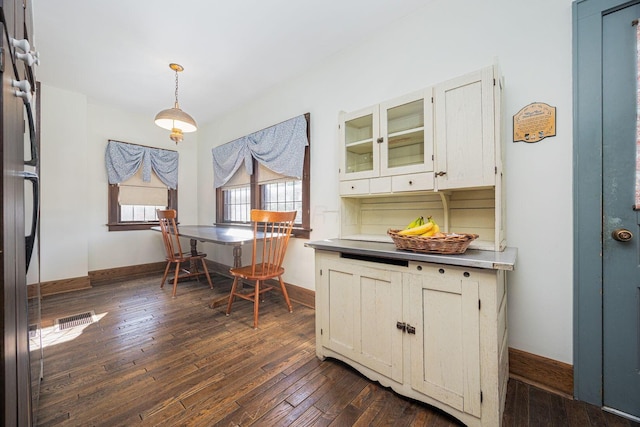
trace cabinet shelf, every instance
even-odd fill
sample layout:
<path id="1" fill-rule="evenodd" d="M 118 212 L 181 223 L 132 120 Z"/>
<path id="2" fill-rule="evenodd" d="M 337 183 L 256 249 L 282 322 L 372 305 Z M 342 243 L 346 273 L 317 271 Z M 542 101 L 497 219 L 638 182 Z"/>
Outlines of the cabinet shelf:
<path id="1" fill-rule="evenodd" d="M 373 139 L 371 138 L 361 140 L 352 142 L 345 145 L 348 150 L 352 152 L 358 152 L 364 149 L 371 151 L 372 149 Z"/>
<path id="2" fill-rule="evenodd" d="M 392 150 L 392 149 L 406 146 L 419 144 L 424 145 L 424 127 L 417 128 L 401 131 L 389 134 L 388 139 L 389 149 Z"/>

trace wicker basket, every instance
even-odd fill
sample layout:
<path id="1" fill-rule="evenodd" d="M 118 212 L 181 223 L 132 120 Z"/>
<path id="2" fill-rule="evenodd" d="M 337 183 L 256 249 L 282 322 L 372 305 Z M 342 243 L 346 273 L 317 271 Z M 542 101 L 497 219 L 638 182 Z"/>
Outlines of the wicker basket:
<path id="1" fill-rule="evenodd" d="M 408 250 L 421 253 L 450 254 L 463 254 L 472 241 L 479 237 L 477 234 L 455 233 L 444 233 L 444 235 L 428 237 L 424 237 L 398 234 L 400 230 L 390 230 L 386 233 L 390 235 L 398 249 Z"/>

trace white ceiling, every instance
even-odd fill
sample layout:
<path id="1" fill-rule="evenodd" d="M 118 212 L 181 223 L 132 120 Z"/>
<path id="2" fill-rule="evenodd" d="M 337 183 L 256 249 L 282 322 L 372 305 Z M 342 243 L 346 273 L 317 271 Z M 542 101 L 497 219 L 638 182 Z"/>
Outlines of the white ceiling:
<path id="1" fill-rule="evenodd" d="M 236 108 L 262 92 L 315 66 L 344 48 L 356 44 L 427 3 L 425 0 L 148 0 L 33 0 L 34 14 L 34 47 L 40 54 L 40 64 L 36 71 L 37 79 L 45 84 L 85 94 L 91 102 L 148 115 L 151 119 L 158 111 L 174 106 L 175 74 L 167 65 L 172 62 L 180 63 L 185 69 L 179 76 L 179 106 L 193 116 L 200 126 L 228 110 Z"/>

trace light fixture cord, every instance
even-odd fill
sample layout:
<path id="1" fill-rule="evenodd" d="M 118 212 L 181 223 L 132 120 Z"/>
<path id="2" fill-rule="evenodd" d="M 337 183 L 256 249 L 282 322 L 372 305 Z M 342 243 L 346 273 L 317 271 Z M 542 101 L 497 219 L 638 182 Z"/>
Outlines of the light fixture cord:
<path id="1" fill-rule="evenodd" d="M 179 108 L 178 97 L 178 72 L 176 69 L 175 74 L 175 87 L 176 85 L 175 92 L 175 108 Z"/>

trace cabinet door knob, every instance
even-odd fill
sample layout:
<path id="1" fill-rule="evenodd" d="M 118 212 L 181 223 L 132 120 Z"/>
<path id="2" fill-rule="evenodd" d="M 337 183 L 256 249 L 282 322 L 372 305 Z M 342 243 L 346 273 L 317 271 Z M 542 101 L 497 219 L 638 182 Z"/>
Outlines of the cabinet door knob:
<path id="1" fill-rule="evenodd" d="M 435 174 L 437 176 L 442 176 L 446 175 L 446 172 L 444 171 L 440 171 Z"/>

